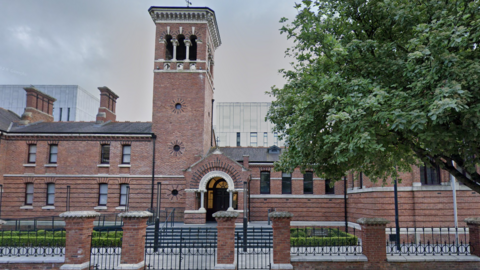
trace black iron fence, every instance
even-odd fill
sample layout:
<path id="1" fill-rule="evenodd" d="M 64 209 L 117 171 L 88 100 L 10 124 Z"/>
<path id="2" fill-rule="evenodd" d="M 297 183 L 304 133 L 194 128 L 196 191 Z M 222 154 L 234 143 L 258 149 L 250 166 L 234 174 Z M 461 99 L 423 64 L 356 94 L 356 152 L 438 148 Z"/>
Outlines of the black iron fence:
<path id="1" fill-rule="evenodd" d="M 164 228 L 159 235 L 158 241 L 155 241 L 155 232 L 147 232 L 146 238 L 145 261 L 145 269 L 153 270 L 160 269 L 214 269 L 216 260 L 217 238 L 217 232 L 216 228 L 171 228 Z"/>
<path id="2" fill-rule="evenodd" d="M 111 214 L 103 214 L 97 217 L 94 222 L 94 230 L 116 230 L 120 229 L 123 225 L 123 219 L 120 217 L 118 217 L 118 213 L 115 213 Z"/>
<path id="3" fill-rule="evenodd" d="M 291 236 L 290 240 L 291 244 L 291 256 L 303 256 L 348 255 L 358 255 L 362 254 L 361 240 L 357 235 L 358 231 L 352 227 L 349 233 L 346 232 L 339 227 L 296 227 L 291 229 Z"/>
<path id="4" fill-rule="evenodd" d="M 150 212 L 154 215 L 148 219 L 147 224 L 150 225 L 154 225 L 157 218 L 158 217 L 160 223 L 164 223 L 169 222 L 169 225 L 173 226 L 173 225 L 175 221 L 175 208 L 168 208 L 164 210 L 159 210 L 158 212 L 156 208 L 150 209 L 150 208 L 146 210 Z"/>
<path id="5" fill-rule="evenodd" d="M 101 270 L 114 270 L 120 264 L 121 252 L 122 241 L 123 235 L 123 231 L 116 229 L 110 229 L 112 230 L 97 231 L 93 231 L 91 237 L 91 252 L 90 269 Z"/>
<path id="6" fill-rule="evenodd" d="M 409 256 L 422 255 L 470 255 L 471 253 L 467 228 L 463 227 L 461 228 L 401 228 L 400 233 L 400 243 L 395 242 L 396 235 L 395 228 L 387 228 L 387 242 L 386 246 L 388 255 L 405 255 Z"/>
<path id="7" fill-rule="evenodd" d="M 236 234 L 237 269 L 271 269 L 271 256 L 273 248 L 273 237 L 271 227 L 264 231 L 263 228 L 250 228 L 247 233 L 247 241 L 243 241 L 245 236 L 244 237 L 243 232 L 237 231 Z"/>
<path id="8" fill-rule="evenodd" d="M 57 230 L 11 230 L 6 230 L 0 231 L 0 257 L 41 257 L 65 256 L 65 229 L 59 229 Z"/>

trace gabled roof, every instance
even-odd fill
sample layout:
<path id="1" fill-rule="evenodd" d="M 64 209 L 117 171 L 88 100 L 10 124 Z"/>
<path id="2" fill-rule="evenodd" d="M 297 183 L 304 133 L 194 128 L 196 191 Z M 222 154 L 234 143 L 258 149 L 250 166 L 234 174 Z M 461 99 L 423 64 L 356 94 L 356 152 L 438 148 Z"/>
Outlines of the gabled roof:
<path id="1" fill-rule="evenodd" d="M 272 147 L 269 148 L 265 147 L 221 147 L 220 150 L 223 154 L 234 160 L 238 161 L 243 160 L 243 156 L 248 154 L 249 158 L 249 162 L 273 162 L 279 160 L 280 153 L 269 153 L 269 151 Z"/>
<path id="2" fill-rule="evenodd" d="M 70 133 L 103 134 L 148 134 L 152 133 L 152 123 L 148 122 L 107 122 L 99 124 L 95 122 L 38 122 L 32 124 L 23 126 L 16 123 L 14 124 L 9 132 L 14 133 L 57 133 L 61 134 Z"/>
<path id="3" fill-rule="evenodd" d="M 1 108 L 0 109 L 0 130 L 7 131 L 11 123 L 15 121 L 19 121 L 21 118 L 15 113 L 9 110 L 8 110 Z"/>

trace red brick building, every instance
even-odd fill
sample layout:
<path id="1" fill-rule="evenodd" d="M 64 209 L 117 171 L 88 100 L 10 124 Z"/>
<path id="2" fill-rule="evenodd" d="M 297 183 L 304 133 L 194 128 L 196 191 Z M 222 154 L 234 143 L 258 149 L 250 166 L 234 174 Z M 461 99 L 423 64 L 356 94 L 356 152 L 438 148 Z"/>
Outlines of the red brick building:
<path id="1" fill-rule="evenodd" d="M 345 217 L 352 222 L 361 217 L 383 217 L 394 220 L 393 186 L 370 182 L 365 175 L 352 175 L 331 185 L 329 180 L 320 179 L 310 172 L 283 173 L 274 171 L 272 162 L 277 161 L 282 149 L 275 147 L 216 147 L 212 123 L 214 88 L 214 67 L 215 51 L 221 44 L 215 13 L 210 8 L 195 8 L 151 7 L 148 11 L 156 26 L 155 53 L 153 64 L 154 81 L 152 122 L 117 122 L 115 117 L 117 95 L 107 87 L 100 87 L 101 102 L 96 122 L 53 122 L 52 111 L 53 98 L 33 88 L 26 88 L 27 101 L 25 111 L 21 117 L 0 108 L 0 183 L 2 187 L 1 216 L 5 218 L 51 216 L 66 211 L 68 189 L 70 210 L 94 210 L 104 213 L 120 212 L 125 209 L 129 189 L 128 204 L 130 210 L 144 210 L 156 206 L 156 183 L 162 184 L 161 208 L 175 208 L 186 223 L 204 223 L 212 219 L 212 213 L 221 210 L 239 211 L 242 219 L 244 203 L 244 182 L 248 188 L 247 203 L 249 219 L 253 221 L 267 220 L 267 209 L 293 212 L 293 221 L 344 221 Z M 429 168 L 413 168 L 413 173 L 403 174 L 399 188 L 400 226 L 453 226 L 453 201 L 449 173 Z M 480 215 L 480 195 L 457 183 L 458 219 Z"/>

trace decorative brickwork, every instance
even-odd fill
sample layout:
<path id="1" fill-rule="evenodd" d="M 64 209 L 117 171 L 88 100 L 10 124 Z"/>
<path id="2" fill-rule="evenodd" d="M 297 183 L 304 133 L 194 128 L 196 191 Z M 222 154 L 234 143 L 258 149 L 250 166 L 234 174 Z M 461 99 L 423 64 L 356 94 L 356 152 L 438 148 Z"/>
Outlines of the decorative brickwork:
<path id="1" fill-rule="evenodd" d="M 117 216 L 123 218 L 123 234 L 122 245 L 121 264 L 137 265 L 139 270 L 144 268 L 145 244 L 145 238 L 147 225 L 146 222 L 149 217 L 152 216 L 152 213 L 145 211 L 134 211 L 130 212 L 122 213 Z"/>
<path id="2" fill-rule="evenodd" d="M 192 179 L 190 183 L 190 188 L 198 188 L 200 181 L 204 175 L 210 172 L 215 171 L 221 171 L 226 173 L 230 175 L 234 182 L 236 187 L 240 187 L 242 183 L 241 176 L 237 168 L 233 167 L 235 166 L 230 163 L 234 163 L 230 160 L 225 160 L 226 156 L 217 157 L 213 160 L 207 163 L 202 165 L 196 169 L 192 176 Z"/>
<path id="3" fill-rule="evenodd" d="M 356 221 L 361 225 L 362 233 L 362 245 L 363 253 L 368 259 L 368 263 L 381 263 L 386 262 L 386 238 L 385 229 L 389 221 L 383 218 L 361 218 Z"/>
<path id="4" fill-rule="evenodd" d="M 235 220 L 238 216 L 238 212 L 221 211 L 213 214 L 217 222 L 217 264 L 229 265 L 233 265 L 235 262 Z"/>
<path id="5" fill-rule="evenodd" d="M 290 222 L 294 214 L 287 212 L 273 212 L 268 215 L 272 221 L 273 235 L 273 265 L 280 265 L 274 268 L 277 269 L 292 269 L 292 266 L 290 262 Z"/>

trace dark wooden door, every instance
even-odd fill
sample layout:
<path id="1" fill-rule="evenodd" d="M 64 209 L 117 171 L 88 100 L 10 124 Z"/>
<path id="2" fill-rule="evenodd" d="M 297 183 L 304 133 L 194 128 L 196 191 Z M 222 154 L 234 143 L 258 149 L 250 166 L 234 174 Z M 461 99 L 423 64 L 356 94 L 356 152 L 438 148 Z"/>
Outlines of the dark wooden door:
<path id="1" fill-rule="evenodd" d="M 212 216 L 215 212 L 222 211 L 226 211 L 229 206 L 229 194 L 227 191 L 228 185 L 225 180 L 221 179 L 221 180 L 216 181 L 212 187 L 207 188 L 208 191 L 206 200 L 207 210 L 207 221 L 216 221 Z M 210 205 L 209 200 L 213 203 Z"/>

